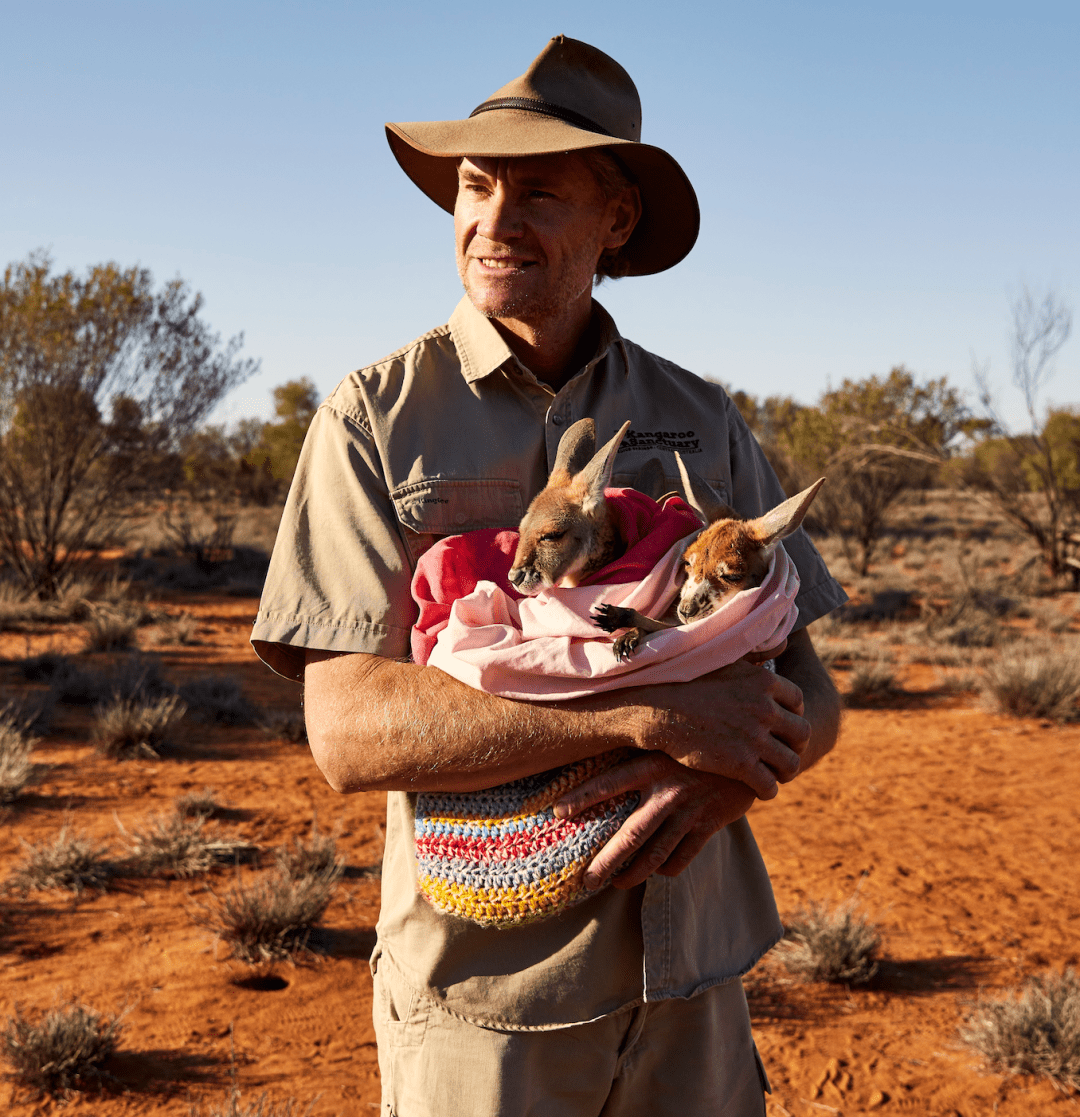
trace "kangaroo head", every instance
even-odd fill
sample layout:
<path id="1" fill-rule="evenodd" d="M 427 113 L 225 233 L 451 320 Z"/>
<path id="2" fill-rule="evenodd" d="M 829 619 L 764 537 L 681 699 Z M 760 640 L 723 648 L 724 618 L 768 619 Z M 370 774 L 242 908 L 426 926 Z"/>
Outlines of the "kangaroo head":
<path id="1" fill-rule="evenodd" d="M 622 543 L 608 514 L 604 491 L 610 480 L 615 455 L 630 424 L 628 420 L 607 444 L 595 452 L 595 421 L 586 418 L 572 425 L 561 438 L 554 467 L 545 487 L 532 501 L 519 527 L 519 542 L 508 579 L 522 593 L 533 594 L 543 586 L 574 586 L 615 558 Z"/>
<path id="2" fill-rule="evenodd" d="M 742 521 L 731 509 L 724 506 L 714 510 L 719 514 L 687 549 L 683 556 L 685 579 L 679 594 L 677 613 L 682 623 L 708 616 L 727 599 L 742 590 L 759 587 L 766 577 L 772 555 L 780 541 L 798 528 L 825 478 L 821 478 L 808 488 L 756 519 Z"/>

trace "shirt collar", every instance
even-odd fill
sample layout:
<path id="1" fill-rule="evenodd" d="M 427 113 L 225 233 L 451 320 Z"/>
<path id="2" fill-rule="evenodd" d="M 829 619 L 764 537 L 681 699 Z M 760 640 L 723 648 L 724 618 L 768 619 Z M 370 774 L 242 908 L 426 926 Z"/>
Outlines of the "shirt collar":
<path id="1" fill-rule="evenodd" d="M 460 360 L 462 374 L 468 383 L 484 378 L 504 366 L 508 361 L 516 363 L 516 358 L 502 336 L 489 319 L 478 312 L 466 295 L 461 300 L 449 320 L 449 328 Z M 624 342 L 610 314 L 594 300 L 594 308 L 601 326 L 600 339 L 597 351 L 586 367 L 593 367 L 613 346 L 617 346 L 621 353 L 624 373 L 628 372 L 628 361 Z"/>

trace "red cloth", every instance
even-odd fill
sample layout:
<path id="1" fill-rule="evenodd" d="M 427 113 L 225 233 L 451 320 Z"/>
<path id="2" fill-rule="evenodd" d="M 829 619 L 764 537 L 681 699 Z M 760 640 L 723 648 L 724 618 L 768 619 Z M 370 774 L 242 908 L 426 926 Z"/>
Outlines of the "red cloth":
<path id="1" fill-rule="evenodd" d="M 440 632 L 447 626 L 453 601 L 471 594 L 480 580 L 491 581 L 515 600 L 523 598 L 508 579 L 519 537 L 518 531 L 489 529 L 443 538 L 419 559 L 412 583 L 412 593 L 420 612 L 411 634 L 412 657 L 415 663 L 426 664 Z M 629 583 L 643 579 L 677 540 L 701 528 L 701 520 L 680 497 L 668 497 L 663 506 L 634 489 L 606 489 L 605 498 L 627 549 L 623 555 L 580 583 L 584 585 Z"/>

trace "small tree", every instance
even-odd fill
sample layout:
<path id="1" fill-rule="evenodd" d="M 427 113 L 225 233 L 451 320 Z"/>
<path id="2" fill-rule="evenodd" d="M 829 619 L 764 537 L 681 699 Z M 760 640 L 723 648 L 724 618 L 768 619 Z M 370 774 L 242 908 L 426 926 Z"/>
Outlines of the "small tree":
<path id="1" fill-rule="evenodd" d="M 986 367 L 975 371 L 984 409 L 993 421 L 993 437 L 977 447 L 963 476 L 1036 543 L 1052 578 L 1065 573 L 1069 567 L 1066 538 L 1080 519 L 1080 416 L 1071 408 L 1051 409 L 1042 420 L 1039 416 L 1039 394 L 1054 373 L 1053 360 L 1071 335 L 1072 313 L 1052 291 L 1037 303 L 1026 289 L 1013 304 L 1012 375 L 1014 386 L 1023 394 L 1030 427 L 1029 432 L 1014 435 L 996 413 Z"/>
<path id="2" fill-rule="evenodd" d="M 257 370 L 258 362 L 237 357 L 243 341 L 239 335 L 223 345 L 200 318 L 201 300 L 178 278 L 155 292 L 149 271 L 135 267 L 124 269 L 112 263 L 91 267 L 82 279 L 71 272 L 54 276 L 47 256 L 34 253 L 24 262 L 7 266 L 0 289 L 0 554 L 29 588 L 43 597 L 53 596 L 67 566 L 155 475 L 155 467 L 192 432 L 227 391 Z"/>
<path id="3" fill-rule="evenodd" d="M 829 479 L 817 502 L 819 519 L 839 536 L 850 564 L 862 575 L 867 574 L 877 544 L 886 528 L 889 511 L 903 492 L 929 484 L 937 464 L 949 455 L 958 437 L 978 426 L 957 391 L 943 378 L 919 383 L 904 366 L 896 366 L 887 376 L 843 381 L 840 387 L 823 393 L 816 407 L 774 408 L 772 439 L 789 460 L 797 487 L 822 474 Z"/>
<path id="4" fill-rule="evenodd" d="M 246 455 L 246 461 L 253 465 L 266 463 L 275 479 L 287 486 L 291 481 L 308 428 L 319 405 L 319 399 L 314 385 L 307 377 L 285 383 L 274 389 L 275 412 L 281 421 L 276 423 L 268 423 L 263 427 L 259 443 Z"/>

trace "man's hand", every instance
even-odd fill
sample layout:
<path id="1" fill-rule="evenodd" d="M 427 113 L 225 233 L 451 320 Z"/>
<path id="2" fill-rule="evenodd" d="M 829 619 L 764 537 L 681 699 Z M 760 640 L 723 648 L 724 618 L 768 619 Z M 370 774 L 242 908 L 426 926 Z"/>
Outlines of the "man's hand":
<path id="1" fill-rule="evenodd" d="M 688 770 L 661 752 L 650 752 L 629 760 L 584 783 L 562 798 L 555 806 L 555 815 L 565 819 L 625 791 L 640 790 L 642 802 L 586 868 L 585 885 L 596 889 L 610 877 L 617 888 L 632 888 L 656 872 L 670 876 L 683 872 L 713 834 L 744 815 L 756 797 L 746 785 L 724 777 Z"/>
<path id="2" fill-rule="evenodd" d="M 741 659 L 690 683 L 638 688 L 635 693 L 650 710 L 643 747 L 663 752 L 683 766 L 697 772 L 721 776 L 747 785 L 759 798 L 770 799 L 776 796 L 779 783 L 787 783 L 799 773 L 801 756 L 810 740 L 811 726 L 804 716 L 803 691 L 789 679 Z"/>

